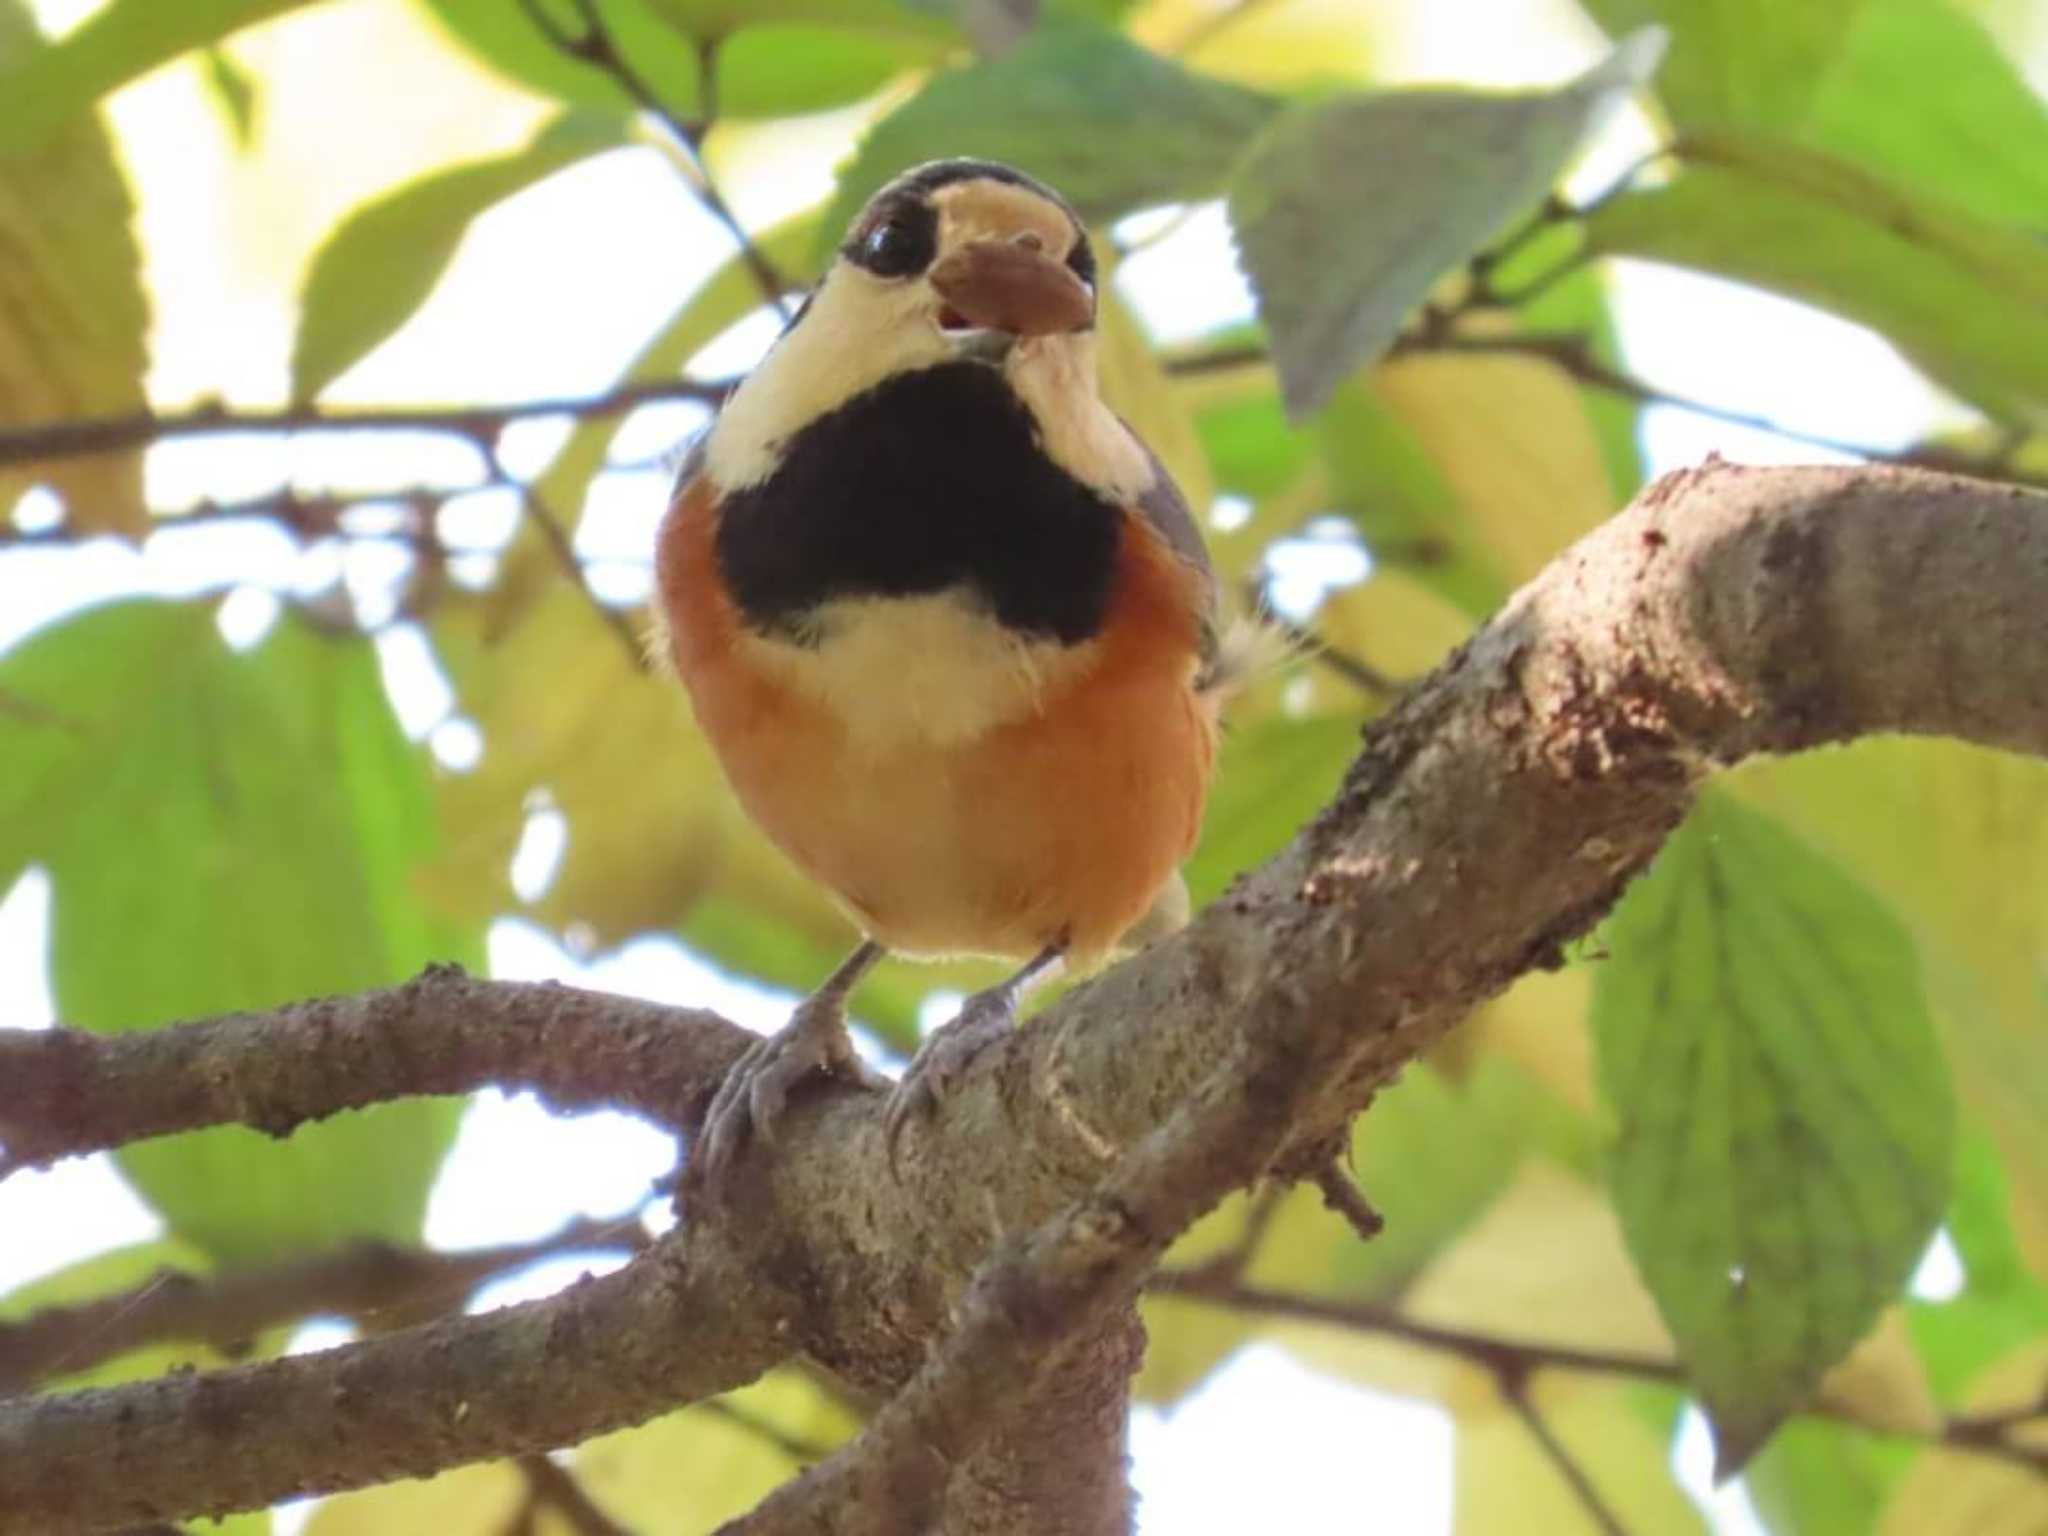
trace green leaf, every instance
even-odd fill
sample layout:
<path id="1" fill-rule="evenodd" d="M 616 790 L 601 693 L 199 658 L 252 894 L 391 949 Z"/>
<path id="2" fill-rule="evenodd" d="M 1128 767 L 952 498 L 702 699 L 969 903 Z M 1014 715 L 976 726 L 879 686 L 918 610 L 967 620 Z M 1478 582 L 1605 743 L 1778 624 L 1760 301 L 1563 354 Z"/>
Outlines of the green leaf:
<path id="1" fill-rule="evenodd" d="M 1106 220 L 1145 205 L 1218 196 L 1242 144 L 1274 114 L 1278 103 L 1264 95 L 1192 73 L 1110 31 L 1077 23 L 1044 25 L 1003 57 L 940 75 L 870 132 L 843 174 L 820 237 L 836 241 L 871 194 L 900 171 L 927 159 L 970 155 L 1011 164 L 1060 190 L 1090 223 Z"/>
<path id="2" fill-rule="evenodd" d="M 1238 875 L 1276 853 L 1333 794 L 1346 766 L 1360 749 L 1361 725 L 1356 717 L 1321 716 L 1307 719 L 1267 718 L 1232 727 L 1223 738 L 1222 753 L 1200 843 L 1185 871 L 1193 904 L 1199 908 L 1215 898 Z"/>
<path id="3" fill-rule="evenodd" d="M 17 424 L 140 411 L 146 404 L 143 386 L 149 313 L 142 289 L 131 198 L 100 115 L 86 110 L 65 121 L 29 150 L 9 150 L 9 133 L 0 126 L 0 331 L 0 421 Z M 0 471 L 0 518 L 24 488 L 43 483 L 63 497 L 73 530 L 139 535 L 148 524 L 142 497 L 140 448 Z M 21 112 L 7 80 L 37 72 L 62 47 L 43 44 L 21 0 L 0 2 L 0 125 Z"/>
<path id="4" fill-rule="evenodd" d="M 1739 771 L 1732 784 L 1870 885 L 1910 925 L 1925 961 L 1927 984 L 1968 1120 L 1997 1143 L 2010 1227 L 2036 1275 L 2048 1279 L 2048 989 L 2043 986 L 2040 956 L 2048 952 L 2048 763 L 1949 741 L 1897 738 L 1859 742 L 1845 749 L 1755 762 Z"/>
<path id="5" fill-rule="evenodd" d="M 1799 134 L 1802 141 L 1891 176 L 1916 190 L 1948 199 L 1980 217 L 2039 230 L 2048 225 L 2048 107 L 1980 24 L 1944 0 L 1867 0 L 1816 91 Z"/>
<path id="6" fill-rule="evenodd" d="M 1841 1424 L 1802 1419 L 1784 1425 L 1744 1472 L 1745 1485 L 1773 1536 L 1865 1536 L 1875 1528 L 1887 1488 L 1897 1471 L 1884 1463 L 1902 1461 L 1909 1453 Z"/>
<path id="7" fill-rule="evenodd" d="M 0 661 L 0 691 L 32 707 L 0 718 L 0 885 L 33 861 L 47 866 L 53 882 L 53 983 L 60 1015 L 72 1025 L 113 1032 L 396 982 L 432 959 L 474 960 L 481 930 L 436 922 L 412 891 L 412 876 L 434 841 L 427 758 L 399 735 L 367 643 L 331 639 L 288 621 L 255 650 L 233 655 L 217 636 L 210 605 L 134 601 L 88 611 L 35 637 Z M 253 1261 L 328 1247 L 359 1237 L 415 1241 L 429 1188 L 461 1112 L 455 1101 L 412 1101 L 305 1127 L 283 1146 L 237 1127 L 141 1143 L 118 1154 L 124 1171 L 176 1232 L 222 1260 Z"/>
<path id="8" fill-rule="evenodd" d="M 1404 571 L 1476 619 L 1493 612 L 1511 589 L 1492 551 L 1485 546 L 1444 471 L 1414 432 L 1363 379 L 1343 382 L 1314 423 L 1328 467 L 1336 507 L 1352 519 L 1376 559 Z"/>
<path id="9" fill-rule="evenodd" d="M 1604 930 L 1611 956 L 1598 971 L 1592 1008 L 1601 1090 L 1620 1125 L 1611 1181 L 1628 1242 L 1716 1429 L 1720 1470 L 1736 1470 L 1860 1337 L 1902 1287 L 1943 1210 L 1956 1120 L 1909 934 L 1878 900 L 1773 822 L 1720 794 L 1705 796 Z"/>
<path id="10" fill-rule="evenodd" d="M 606 0 L 601 13 L 622 54 L 674 117 L 691 121 L 703 113 L 699 44 L 717 39 L 718 114 L 726 119 L 820 111 L 861 99 L 903 70 L 932 63 L 953 43 L 953 31 L 886 0 L 765 0 L 758 6 L 710 0 Z M 451 34 L 495 70 L 520 84 L 575 106 L 631 111 L 638 105 L 608 72 L 569 56 L 535 26 L 519 0 L 421 0 Z M 565 0 L 541 0 L 548 13 L 571 38 L 580 34 L 576 7 Z"/>
<path id="11" fill-rule="evenodd" d="M 1668 28 L 1672 39 L 1669 59 L 1661 72 L 1657 91 L 1680 128 L 1710 125 L 1786 126 L 1802 116 L 1823 72 L 1841 50 L 1866 0 L 1644 0 L 1585 0 L 1587 10 L 1616 36 L 1656 22 Z"/>
<path id="12" fill-rule="evenodd" d="M 1593 360 L 1618 372 L 1624 371 L 1616 327 L 1603 275 L 1598 269 L 1583 268 L 1550 285 L 1519 312 L 1519 319 L 1529 331 L 1541 334 L 1572 334 L 1586 336 Z M 1616 393 L 1591 387 L 1580 390 L 1581 404 L 1591 424 L 1608 472 L 1613 507 L 1621 507 L 1634 496 L 1648 478 L 1641 443 L 1641 405 Z"/>
<path id="13" fill-rule="evenodd" d="M 1340 96 L 1287 111 L 1254 144 L 1232 177 L 1229 207 L 1244 267 L 1259 298 L 1289 408 L 1298 417 L 1321 407 L 1344 376 L 1383 351 L 1440 275 L 1471 256 L 1544 193 L 1604 116 L 1651 76 L 1661 47 L 1661 35 L 1651 30 L 1625 40 L 1606 60 L 1578 80 L 1553 91 L 1507 94 L 1435 90 Z"/>
<path id="14" fill-rule="evenodd" d="M 400 328 L 435 288 L 471 222 L 487 209 L 572 164 L 628 142 L 629 120 L 614 114 L 583 112 L 562 115 L 543 128 L 526 148 L 500 157 L 451 167 L 413 181 L 354 210 L 324 240 L 308 265 L 291 365 L 293 399 L 307 401 Z"/>
<path id="15" fill-rule="evenodd" d="M 1725 275 L 1779 291 L 1870 326 L 1899 346 L 1917 365 L 1995 415 L 2012 420 L 2039 420 L 2048 408 L 2048 245 L 1979 220 L 1955 206 L 1900 189 L 1833 157 L 1783 142 L 1724 137 L 1688 141 L 1689 168 L 1668 186 L 1610 200 L 1587 220 L 1589 248 L 1594 254 L 1636 255 Z"/>
<path id="16" fill-rule="evenodd" d="M 256 134 L 258 104 L 257 87 L 253 76 L 241 66 L 225 48 L 213 46 L 202 51 L 205 84 L 228 123 L 238 148 L 246 150 L 252 146 Z"/>
<path id="17" fill-rule="evenodd" d="M 608 72 L 568 55 L 533 23 L 523 0 L 420 0 L 446 31 L 498 73 L 521 85 L 574 106 L 630 112 L 638 105 Z M 653 83 L 665 105 L 682 117 L 693 117 L 699 112 L 698 57 L 693 44 L 657 15 L 644 0 L 607 0 L 602 14 L 618 48 L 642 79 Z M 570 37 L 578 34 L 577 6 L 563 0 L 539 0 L 542 8 Z"/>
<path id="18" fill-rule="evenodd" d="M 308 0 L 156 0 L 111 0 L 47 50 L 26 50 L 0 36 L 0 100 L 9 104 L 0 117 L 0 152 L 30 149 L 43 142 L 58 125 L 83 112 L 104 94 L 186 51 L 213 43 L 241 28 L 304 5 Z"/>

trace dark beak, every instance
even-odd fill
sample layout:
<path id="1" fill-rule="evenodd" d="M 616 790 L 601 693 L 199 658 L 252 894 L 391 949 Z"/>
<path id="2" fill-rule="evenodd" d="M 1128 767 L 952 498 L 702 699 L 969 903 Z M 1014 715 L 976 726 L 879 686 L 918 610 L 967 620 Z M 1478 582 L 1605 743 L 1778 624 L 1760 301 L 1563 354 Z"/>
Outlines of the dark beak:
<path id="1" fill-rule="evenodd" d="M 930 282 L 947 307 L 939 319 L 947 330 L 990 330 L 1021 338 L 1086 329 L 1094 315 L 1094 297 L 1091 288 L 1062 263 L 1025 245 L 981 241 L 946 256 L 931 269 Z"/>

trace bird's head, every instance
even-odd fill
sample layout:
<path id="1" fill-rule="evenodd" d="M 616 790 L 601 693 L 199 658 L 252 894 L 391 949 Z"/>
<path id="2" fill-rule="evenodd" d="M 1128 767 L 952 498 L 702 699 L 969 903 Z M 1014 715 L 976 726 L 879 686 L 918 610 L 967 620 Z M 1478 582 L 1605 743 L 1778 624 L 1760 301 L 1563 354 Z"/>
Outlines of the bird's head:
<path id="1" fill-rule="evenodd" d="M 1075 214 L 1056 193 L 1010 169 L 987 162 L 955 160 L 931 163 L 901 176 L 877 193 L 853 224 L 839 252 L 844 303 L 867 312 L 875 329 L 897 329 L 950 355 L 1000 364 L 1020 339 L 1072 335 L 1093 327 L 1095 262 L 1087 237 Z"/>
<path id="2" fill-rule="evenodd" d="M 1065 461 L 1067 438 L 1127 437 L 1099 401 L 1095 365 L 1096 267 L 1086 231 L 1073 209 L 1055 191 L 1005 165 L 953 158 L 907 170 L 876 193 L 853 221 L 821 283 L 758 368 L 729 399 L 706 446 L 712 475 L 726 489 L 752 484 L 771 474 L 789 438 L 809 423 L 898 374 L 954 363 L 974 363 L 999 370 L 1039 422 L 1050 452 Z M 1071 468 L 1092 482 L 1143 480 L 1128 448 L 1118 442 L 1078 445 Z M 1092 473 L 1105 452 L 1117 463 Z"/>

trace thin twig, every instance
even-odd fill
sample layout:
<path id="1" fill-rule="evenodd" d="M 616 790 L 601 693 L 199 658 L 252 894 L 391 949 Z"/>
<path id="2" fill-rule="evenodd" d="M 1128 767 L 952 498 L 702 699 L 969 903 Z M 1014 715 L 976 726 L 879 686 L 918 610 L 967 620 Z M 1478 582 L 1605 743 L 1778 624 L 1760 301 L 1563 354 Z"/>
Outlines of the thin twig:
<path id="1" fill-rule="evenodd" d="M 693 1409 L 722 1419 L 765 1441 L 791 1460 L 801 1465 L 809 1465 L 832 1453 L 833 1447 L 792 1434 L 758 1416 L 723 1399 L 708 1399 L 693 1405 Z"/>
<path id="2" fill-rule="evenodd" d="M 1451 354 L 1526 356 L 1550 362 L 1576 381 L 1641 406 L 1662 406 L 1853 458 L 1965 474 L 2036 487 L 2048 487 L 2048 477 L 2014 470 L 2010 450 L 1991 456 L 1970 454 L 1928 443 L 1902 449 L 1890 449 L 1791 426 L 1775 420 L 1668 390 L 1613 368 L 1595 356 L 1590 338 L 1576 333 L 1485 336 L 1439 332 L 1440 327 L 1428 324 L 1395 340 L 1388 357 Z M 1165 367 L 1170 376 L 1187 377 L 1271 364 L 1271 353 L 1261 344 L 1241 343 L 1166 358 Z"/>
<path id="3" fill-rule="evenodd" d="M 586 568 L 574 549 L 573 540 L 563 523 L 533 486 L 520 486 L 523 513 L 541 532 L 560 570 L 577 588 L 591 609 L 618 639 L 636 670 L 646 670 L 650 664 L 647 649 L 626 613 L 604 602 L 590 585 Z"/>
<path id="4" fill-rule="evenodd" d="M 1685 1388 L 1687 1377 L 1675 1360 L 1624 1351 L 1602 1351 L 1488 1334 L 1426 1323 L 1376 1303 L 1340 1301 L 1213 1279 L 1205 1266 L 1190 1269 L 1158 1271 L 1146 1285 L 1154 1293 L 1195 1297 L 1231 1311 L 1310 1322 L 1385 1337 L 1466 1360 L 1504 1383 L 1545 1368 L 1612 1376 Z M 1823 1418 L 1874 1435 L 1938 1444 L 1991 1457 L 2048 1475 L 2048 1450 L 2009 1437 L 2008 1428 L 2032 1421 L 2033 1416 L 1987 1430 L 1980 1421 L 1964 1418 L 1946 1421 L 1936 1432 L 1923 1434 L 1872 1423 L 1825 1401 L 1816 1401 L 1796 1411 L 1799 1416 Z"/>
<path id="5" fill-rule="evenodd" d="M 606 73 L 645 112 L 669 131 L 683 155 L 686 177 L 701 205 L 727 230 L 766 299 L 786 320 L 789 314 L 786 297 L 791 286 L 740 223 L 718 189 L 703 159 L 703 142 L 717 115 L 717 45 L 709 39 L 698 47 L 699 113 L 694 119 L 678 115 L 628 61 L 595 0 L 574 0 L 582 29 L 574 33 L 551 18 L 539 0 L 519 0 L 522 9 L 554 48 L 569 58 Z"/>
<path id="6" fill-rule="evenodd" d="M 1571 1490 L 1602 1536 L 1629 1536 L 1627 1528 L 1607 1503 L 1578 1459 L 1549 1425 L 1533 1402 L 1526 1374 L 1500 1379 L 1501 1394 Z"/>
<path id="7" fill-rule="evenodd" d="M 525 1515 L 548 1509 L 561 1516 L 577 1536 L 631 1536 L 630 1529 L 616 1522 L 597 1505 L 574 1477 L 544 1453 L 533 1453 L 518 1458 L 517 1465 L 528 1483 L 529 1501 Z"/>
<path id="8" fill-rule="evenodd" d="M 398 406 L 361 409 L 305 404 L 270 410 L 232 410 L 214 401 L 180 413 L 142 412 L 119 416 L 62 420 L 0 431 L 0 464 L 55 462 L 185 437 L 231 433 L 270 433 L 304 431 L 443 431 L 487 445 L 509 421 L 560 414 L 581 420 L 621 414 L 644 404 L 680 400 L 717 406 L 733 386 L 730 380 L 663 379 L 627 382 L 598 395 L 542 398 L 491 406 Z"/>
<path id="9" fill-rule="evenodd" d="M 1343 1217 L 1362 1241 L 1370 1242 L 1384 1230 L 1385 1221 L 1349 1174 L 1333 1160 L 1317 1173 L 1315 1181 L 1327 1207 Z"/>

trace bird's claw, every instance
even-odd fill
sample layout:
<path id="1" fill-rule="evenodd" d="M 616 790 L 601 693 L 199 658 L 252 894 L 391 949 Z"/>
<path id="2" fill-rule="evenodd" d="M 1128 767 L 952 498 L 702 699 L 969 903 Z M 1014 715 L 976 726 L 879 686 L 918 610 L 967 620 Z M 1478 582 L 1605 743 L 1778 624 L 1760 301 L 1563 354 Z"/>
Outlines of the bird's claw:
<path id="1" fill-rule="evenodd" d="M 1002 989 L 971 995 L 956 1017 L 934 1031 L 924 1042 L 891 1094 L 884 1116 L 885 1143 L 892 1172 L 897 1171 L 900 1139 L 910 1121 L 933 1111 L 978 1054 L 1014 1026 L 1017 1011 L 1014 997 Z"/>
<path id="2" fill-rule="evenodd" d="M 866 1089 L 888 1089 L 889 1080 L 875 1071 L 855 1053 L 839 1008 L 815 1006 L 807 1001 L 781 1030 L 757 1040 L 728 1070 L 707 1111 L 691 1163 L 691 1183 L 701 1189 L 715 1189 L 726 1180 L 749 1133 L 766 1145 L 771 1144 L 791 1090 L 814 1073 L 842 1077 Z"/>

